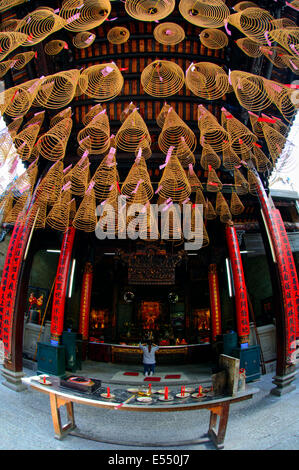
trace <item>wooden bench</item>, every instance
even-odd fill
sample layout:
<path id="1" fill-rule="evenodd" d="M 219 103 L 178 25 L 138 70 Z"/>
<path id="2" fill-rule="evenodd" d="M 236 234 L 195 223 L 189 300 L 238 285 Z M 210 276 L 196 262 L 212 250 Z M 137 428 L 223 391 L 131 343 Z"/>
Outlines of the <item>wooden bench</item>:
<path id="1" fill-rule="evenodd" d="M 55 438 L 61 439 L 69 434 L 84 438 L 107 443 L 122 445 L 132 445 L 142 447 L 161 447 L 189 445 L 198 444 L 207 442 L 207 438 L 213 442 L 217 449 L 223 449 L 229 415 L 230 405 L 239 402 L 250 399 L 260 390 L 248 386 L 246 390 L 242 392 L 238 392 L 235 396 L 225 396 L 204 401 L 186 404 L 176 403 L 171 405 L 166 403 L 146 405 L 142 404 L 122 403 L 105 400 L 101 401 L 87 394 L 73 393 L 59 386 L 59 379 L 56 377 L 50 377 L 51 385 L 45 385 L 41 384 L 36 377 L 24 378 L 21 381 L 32 388 L 32 389 L 49 395 Z M 90 406 L 107 409 L 117 409 L 125 411 L 140 412 L 176 412 L 191 411 L 205 409 L 210 410 L 210 418 L 208 431 L 205 436 L 206 440 L 195 439 L 190 441 L 146 443 L 138 442 L 119 442 L 103 439 L 98 439 L 75 431 L 76 427 L 74 413 L 74 403 L 84 404 Z M 60 413 L 60 407 L 66 406 L 67 418 L 67 423 L 62 425 Z M 219 423 L 217 429 L 217 417 L 219 417 Z"/>

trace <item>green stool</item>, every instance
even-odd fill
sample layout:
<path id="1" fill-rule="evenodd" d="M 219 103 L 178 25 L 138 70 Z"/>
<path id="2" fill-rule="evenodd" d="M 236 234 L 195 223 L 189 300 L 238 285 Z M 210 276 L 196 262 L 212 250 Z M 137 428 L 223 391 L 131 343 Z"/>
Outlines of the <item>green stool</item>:
<path id="1" fill-rule="evenodd" d="M 37 345 L 38 346 L 37 353 L 37 373 L 46 373 L 50 375 L 59 376 L 65 376 L 65 356 L 66 354 L 64 345 L 55 346 L 47 343 L 38 342 Z"/>

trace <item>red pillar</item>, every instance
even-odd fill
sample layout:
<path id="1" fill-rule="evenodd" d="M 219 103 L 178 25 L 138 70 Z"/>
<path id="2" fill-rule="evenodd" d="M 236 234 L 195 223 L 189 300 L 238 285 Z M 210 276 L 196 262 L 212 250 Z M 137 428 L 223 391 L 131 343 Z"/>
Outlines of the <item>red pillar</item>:
<path id="1" fill-rule="evenodd" d="M 233 223 L 226 225 L 226 236 L 230 259 L 231 263 L 235 294 L 236 317 L 237 323 L 237 331 L 240 344 L 244 344 L 249 342 L 249 336 L 250 332 L 247 293 L 245 281 L 242 261 L 236 231 Z"/>
<path id="2" fill-rule="evenodd" d="M 85 266 L 83 277 L 81 294 L 80 313 L 79 328 L 79 332 L 82 336 L 83 341 L 88 340 L 89 334 L 89 321 L 90 309 L 91 295 L 93 275 L 93 268 L 91 263 L 87 262 Z"/>
<path id="3" fill-rule="evenodd" d="M 221 334 L 221 311 L 219 290 L 219 286 L 217 268 L 216 264 L 211 264 L 208 269 L 209 289 L 210 296 L 211 314 L 212 336 L 212 340 L 214 341 L 216 340 L 216 336 Z"/>
<path id="4" fill-rule="evenodd" d="M 65 301 L 68 277 L 75 234 L 75 228 L 70 226 L 65 233 L 63 238 L 60 255 L 57 271 L 53 296 L 51 326 L 51 343 L 59 345 L 63 331 L 64 321 Z"/>

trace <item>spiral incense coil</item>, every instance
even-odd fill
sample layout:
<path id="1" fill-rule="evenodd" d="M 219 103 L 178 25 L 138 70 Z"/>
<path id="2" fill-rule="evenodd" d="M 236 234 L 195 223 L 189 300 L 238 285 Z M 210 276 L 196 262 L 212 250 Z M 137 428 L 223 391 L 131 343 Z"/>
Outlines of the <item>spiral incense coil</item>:
<path id="1" fill-rule="evenodd" d="M 5 131 L 0 133 L 0 162 L 3 163 L 8 160 L 11 156 L 15 156 L 16 155 L 16 151 L 15 147 L 13 143 L 13 139 L 14 135 L 10 136 L 9 132 Z"/>
<path id="2" fill-rule="evenodd" d="M 151 144 L 148 140 L 144 139 L 143 139 L 140 144 L 136 149 L 135 152 L 135 156 L 137 157 L 139 153 L 140 148 L 141 150 L 141 156 L 146 160 L 150 158 L 152 154 L 151 145 Z"/>
<path id="3" fill-rule="evenodd" d="M 10 59 L 10 60 L 0 62 L 0 78 L 4 77 L 7 72 L 14 66 L 14 61 Z"/>
<path id="4" fill-rule="evenodd" d="M 132 113 L 135 109 L 138 110 L 138 109 L 134 104 L 132 101 L 121 113 L 120 117 L 120 121 L 123 123 L 128 116 L 128 115 Z"/>
<path id="5" fill-rule="evenodd" d="M 23 46 L 27 38 L 27 35 L 20 32 L 0 32 L 0 60 L 2 60 L 6 58 L 8 54 L 9 54 L 14 51 L 14 50 L 20 46 Z"/>
<path id="6" fill-rule="evenodd" d="M 13 138 L 14 145 L 18 154 L 20 158 L 24 161 L 28 160 L 30 156 L 36 141 L 40 128 L 39 124 L 34 124 L 29 126 L 24 129 Z"/>
<path id="7" fill-rule="evenodd" d="M 71 202 L 71 195 L 70 191 L 66 190 L 61 193 L 58 200 L 55 203 L 51 209 L 47 217 L 46 222 L 52 229 L 64 232 L 68 229 L 70 220 Z"/>
<path id="8" fill-rule="evenodd" d="M 260 148 L 256 147 L 253 147 L 253 153 L 254 159 L 255 157 L 257 171 L 263 173 L 272 169 L 273 167 L 272 163 L 271 162 Z"/>
<path id="9" fill-rule="evenodd" d="M 107 35 L 107 38 L 110 43 L 118 45 L 127 42 L 130 36 L 130 32 L 127 28 L 123 27 L 115 27 L 110 29 Z"/>
<path id="10" fill-rule="evenodd" d="M 272 16 L 267 10 L 260 8 L 247 8 L 239 12 L 233 14 L 228 17 L 228 22 L 238 29 L 246 36 L 254 41 L 261 43 L 259 44 L 267 45 L 267 34 L 273 27 L 271 22 L 274 18 Z"/>
<path id="11" fill-rule="evenodd" d="M 10 190 L 0 201 L 0 217 L 1 223 L 4 223 L 8 214 L 9 214 L 13 207 L 13 203 L 14 197 L 12 192 Z"/>
<path id="12" fill-rule="evenodd" d="M 161 219 L 161 240 L 181 240 L 183 236 L 181 222 L 181 213 L 177 205 L 169 205 L 165 203 L 160 204 L 161 208 L 161 212 L 163 215 Z"/>
<path id="13" fill-rule="evenodd" d="M 299 52 L 299 28 L 284 28 L 282 29 L 274 29 L 269 32 L 269 37 L 270 41 L 277 42 L 281 46 L 287 50 L 290 54 L 296 57 Z"/>
<path id="14" fill-rule="evenodd" d="M 48 160 L 55 161 L 63 159 L 64 157 L 68 141 L 72 129 L 73 121 L 69 118 L 65 118 L 49 129 L 50 130 L 40 137 L 37 142 L 37 149 L 44 158 Z"/>
<path id="15" fill-rule="evenodd" d="M 227 93 L 231 91 L 231 89 L 227 75 L 222 68 L 215 64 L 204 62 L 199 62 L 201 63 L 192 64 L 188 69 L 186 73 L 186 85 L 195 95 L 208 100 L 212 100 L 221 98 Z"/>
<path id="16" fill-rule="evenodd" d="M 233 170 L 236 165 L 239 165 L 241 160 L 240 159 L 236 152 L 230 147 L 226 147 L 223 149 L 222 156 L 222 163 L 224 167 L 225 168 L 229 170 Z"/>
<path id="17" fill-rule="evenodd" d="M 168 112 L 171 107 L 171 106 L 166 103 L 164 103 L 164 104 L 156 119 L 156 121 L 159 127 L 162 128 L 163 128 L 165 120 L 168 114 Z"/>
<path id="18" fill-rule="evenodd" d="M 9 133 L 12 138 L 16 136 L 23 122 L 23 117 L 18 117 L 20 118 L 15 118 L 11 123 L 7 125 L 7 129 Z"/>
<path id="19" fill-rule="evenodd" d="M 96 208 L 96 201 L 94 191 L 93 189 L 88 189 L 77 211 L 72 224 L 76 229 L 81 230 L 85 232 L 94 232 L 96 228 L 97 223 Z"/>
<path id="20" fill-rule="evenodd" d="M 195 204 L 198 205 L 202 205 L 202 212 L 204 217 L 206 217 L 207 206 L 207 202 L 205 198 L 201 189 L 197 189 L 196 191 Z"/>
<path id="21" fill-rule="evenodd" d="M 17 117 L 24 116 L 29 110 L 33 104 L 43 82 L 43 79 L 35 79 L 23 83 L 23 84 L 13 87 L 0 94 L 0 101 L 4 103 L 3 106 L 3 111 L 12 118 Z"/>
<path id="22" fill-rule="evenodd" d="M 201 43 L 206 47 L 210 49 L 216 49 L 216 50 L 225 48 L 228 44 L 228 38 L 226 34 L 220 30 L 211 28 L 212 29 L 206 29 L 201 32 L 199 36 Z"/>
<path id="23" fill-rule="evenodd" d="M 50 119 L 50 127 L 54 127 L 59 122 L 66 118 L 71 119 L 72 113 L 72 109 L 73 108 L 69 107 L 56 114 Z"/>
<path id="24" fill-rule="evenodd" d="M 183 86 L 185 81 L 184 73 L 180 66 L 173 62 L 162 60 L 156 60 L 148 65 L 143 71 L 141 75 L 141 83 L 144 90 L 149 95 L 157 97 L 167 97 L 178 93 Z"/>
<path id="25" fill-rule="evenodd" d="M 80 32 L 96 28 L 102 24 L 108 17 L 111 11 L 111 5 L 109 0 L 63 0 L 59 15 L 65 21 L 64 28 L 73 32 Z"/>
<path id="26" fill-rule="evenodd" d="M 289 18 L 284 17 L 282 18 L 275 19 L 271 21 L 272 27 L 275 29 L 285 29 L 283 28 L 295 29 L 297 28 L 297 24 L 292 20 Z"/>
<path id="27" fill-rule="evenodd" d="M 194 165 L 195 163 L 195 158 L 194 154 L 187 145 L 184 137 L 181 137 L 181 139 L 177 147 L 175 153 L 184 169 L 189 167 L 189 165 Z"/>
<path id="28" fill-rule="evenodd" d="M 204 143 L 203 147 L 200 162 L 201 166 L 206 170 L 208 170 L 209 166 L 210 166 L 215 169 L 219 168 L 221 164 L 221 160 L 217 154 L 210 145 Z"/>
<path id="29" fill-rule="evenodd" d="M 201 145 L 210 145 L 216 153 L 220 152 L 224 149 L 229 147 L 229 135 L 227 131 L 220 125 L 215 117 L 203 106 L 199 104 L 198 109 L 198 125 L 200 132 L 200 141 Z"/>
<path id="30" fill-rule="evenodd" d="M 227 204 L 226 200 L 222 193 L 221 192 L 217 192 L 216 198 L 215 211 L 217 215 L 220 215 L 221 211 L 221 206 Z"/>
<path id="31" fill-rule="evenodd" d="M 124 83 L 124 79 L 120 71 L 117 66 L 113 63 L 108 63 L 104 64 L 101 64 L 89 67 L 90 68 L 85 69 L 81 75 L 82 79 L 87 78 L 87 86 L 85 90 L 86 95 L 90 97 L 98 100 L 101 102 L 110 100 L 117 96 L 121 92 Z"/>
<path id="32" fill-rule="evenodd" d="M 37 191 L 37 199 L 47 204 L 52 205 L 58 200 L 62 189 L 63 179 L 64 176 L 63 171 L 63 162 L 59 161 L 52 165 L 43 179 L 40 184 Z"/>
<path id="33" fill-rule="evenodd" d="M 194 241 L 198 240 L 200 242 L 202 241 L 200 248 L 202 248 L 208 245 L 209 241 L 207 233 L 205 226 L 202 222 L 202 213 L 200 208 L 196 205 L 194 205 L 189 201 L 187 206 L 191 207 L 190 208 L 190 213 L 187 208 L 187 210 L 184 214 L 184 218 L 183 223 L 185 227 L 184 234 L 184 238 L 189 241 Z M 190 221 L 188 220 L 190 216 Z"/>
<path id="34" fill-rule="evenodd" d="M 189 165 L 189 168 L 187 174 L 187 178 L 191 188 L 191 192 L 196 192 L 196 196 L 199 191 L 203 191 L 203 187 L 202 184 L 197 176 L 194 171 L 192 165 Z"/>
<path id="35" fill-rule="evenodd" d="M 222 203 L 220 210 L 220 215 L 219 213 L 220 220 L 222 223 L 226 223 L 232 220 L 232 215 L 230 211 L 229 207 L 227 203 L 223 204 Z"/>
<path id="36" fill-rule="evenodd" d="M 249 183 L 240 171 L 239 169 L 235 168 L 234 171 L 234 188 L 238 195 L 243 195 L 248 193 L 249 189 Z"/>
<path id="37" fill-rule="evenodd" d="M 13 68 L 16 70 L 20 70 L 22 69 L 35 57 L 36 53 L 34 51 L 31 51 L 27 52 L 23 52 L 15 55 L 12 59 L 14 62 Z"/>
<path id="38" fill-rule="evenodd" d="M 44 229 L 46 225 L 47 209 L 47 203 L 44 202 L 38 199 L 36 199 L 36 201 L 33 205 L 30 211 L 29 217 L 27 218 L 27 222 L 29 226 L 29 227 L 33 227 L 34 224 L 34 229 Z"/>
<path id="39" fill-rule="evenodd" d="M 235 118 L 224 108 L 222 108 L 221 112 L 222 125 L 227 131 L 229 135 L 230 144 L 232 149 L 237 153 L 241 153 L 244 145 L 248 149 L 252 148 L 257 139 L 257 138 L 245 125 Z"/>
<path id="40" fill-rule="evenodd" d="M 47 55 L 51 55 L 51 56 L 59 54 L 63 49 L 68 49 L 68 45 L 65 41 L 61 40 L 52 40 L 45 45 L 44 50 Z"/>
<path id="41" fill-rule="evenodd" d="M 222 0 L 181 0 L 179 4 L 179 10 L 182 16 L 189 22 L 197 26 L 204 28 L 219 28 L 224 26 L 224 21 L 228 19 L 230 13 L 229 9 Z"/>
<path id="42" fill-rule="evenodd" d="M 28 192 L 32 193 L 34 186 L 36 182 L 38 172 L 38 168 L 37 161 L 33 163 L 19 176 L 14 184 L 14 189 L 17 191 L 21 192 L 25 189 L 23 188 L 28 188 Z"/>
<path id="43" fill-rule="evenodd" d="M 71 187 L 71 191 L 73 195 L 83 197 L 87 191 L 90 178 L 90 163 L 87 155 L 85 154 L 76 164 L 72 170 L 70 175 Z"/>
<path id="44" fill-rule="evenodd" d="M 172 153 L 169 160 L 164 169 L 162 176 L 158 185 L 159 192 L 158 193 L 161 198 L 167 200 L 171 199 L 175 203 L 179 203 L 184 201 L 190 196 L 191 192 L 191 187 L 187 177 L 177 157 Z"/>
<path id="45" fill-rule="evenodd" d="M 237 12 L 243 11 L 244 10 L 248 8 L 258 8 L 258 4 L 257 6 L 254 2 L 248 1 L 240 1 L 242 2 L 238 2 L 235 6 L 234 4 L 233 9 Z"/>
<path id="46" fill-rule="evenodd" d="M 259 183 L 257 178 L 255 174 L 252 170 L 248 169 L 247 180 L 248 178 L 249 190 L 250 194 L 257 196 L 259 187 Z"/>
<path id="47" fill-rule="evenodd" d="M 61 72 L 45 77 L 39 89 L 34 101 L 34 105 L 49 109 L 55 109 L 65 107 L 71 102 L 75 95 L 76 89 L 80 74 L 80 70 L 75 69 Z"/>
<path id="48" fill-rule="evenodd" d="M 238 195 L 235 191 L 232 191 L 230 203 L 230 210 L 231 214 L 235 216 L 239 215 L 243 212 L 245 208 L 240 199 Z"/>
<path id="49" fill-rule="evenodd" d="M 290 55 L 284 54 L 281 58 L 286 66 L 294 73 L 297 75 L 299 74 L 299 57 L 295 57 Z"/>
<path id="50" fill-rule="evenodd" d="M 126 152 L 134 152 L 140 147 L 142 140 L 151 141 L 150 135 L 146 125 L 143 119 L 137 110 L 134 110 L 126 119 L 118 131 L 115 137 L 116 146 Z"/>
<path id="51" fill-rule="evenodd" d="M 76 48 L 81 49 L 83 49 L 88 47 L 91 45 L 92 45 L 96 38 L 96 36 L 95 34 L 88 31 L 81 31 L 83 32 L 78 32 L 73 38 L 73 44 Z"/>
<path id="52" fill-rule="evenodd" d="M 181 43 L 185 38 L 185 32 L 183 28 L 175 23 L 167 22 L 168 23 L 163 23 L 156 26 L 153 32 L 155 40 L 160 43 L 169 46 L 175 45 Z"/>
<path id="53" fill-rule="evenodd" d="M 109 195 L 103 202 L 100 206 L 98 225 L 96 226 L 98 227 L 109 236 L 117 234 L 120 235 L 124 234 L 126 237 L 126 215 L 125 204 L 119 206 L 118 201 L 119 192 L 114 185 Z"/>
<path id="54" fill-rule="evenodd" d="M 26 192 L 19 197 L 18 197 L 16 202 L 9 212 L 7 214 L 5 218 L 4 222 L 10 224 L 14 224 L 16 221 L 21 212 L 23 212 L 28 206 L 30 199 L 30 192 L 26 191 Z"/>
<path id="55" fill-rule="evenodd" d="M 296 113 L 296 111 L 299 107 L 299 101 L 298 97 L 299 95 L 299 91 L 284 87 L 279 95 L 277 102 L 275 104 L 286 121 L 290 122 L 291 124 Z"/>
<path id="56" fill-rule="evenodd" d="M 102 161 L 98 167 L 91 180 L 95 183 L 94 186 L 94 190 L 96 198 L 99 202 L 105 201 L 108 197 L 111 201 L 111 191 L 117 187 L 119 176 L 117 171 L 115 155 L 115 149 L 110 149 L 109 153 Z M 114 193 L 117 198 L 118 192 Z"/>
<path id="57" fill-rule="evenodd" d="M 105 110 L 95 116 L 89 124 L 78 133 L 77 139 L 82 149 L 84 149 L 84 139 L 89 136 L 89 143 L 86 149 L 91 153 L 98 154 L 102 154 L 110 148 L 110 129 L 109 120 Z"/>
<path id="58" fill-rule="evenodd" d="M 230 73 L 230 78 L 236 97 L 241 105 L 246 109 L 256 112 L 261 111 L 268 107 L 272 104 L 273 98 L 268 92 L 266 86 L 265 88 L 266 81 L 264 77 L 240 71 L 234 71 Z"/>
<path id="59" fill-rule="evenodd" d="M 145 21 L 149 22 L 156 21 L 163 19 L 170 15 L 175 7 L 175 0 L 126 0 L 125 4 L 125 8 L 128 15 L 136 19 L 141 21 Z"/>
<path id="60" fill-rule="evenodd" d="M 86 126 L 100 113 L 104 111 L 104 109 L 102 105 L 100 104 L 96 104 L 98 105 L 93 106 L 84 117 L 82 120 L 83 124 Z"/>
<path id="61" fill-rule="evenodd" d="M 215 171 L 212 167 L 209 167 L 208 176 L 206 187 L 206 190 L 210 192 L 217 192 L 222 190 L 223 186 Z"/>
<path id="62" fill-rule="evenodd" d="M 248 56 L 254 58 L 261 57 L 262 53 L 260 47 L 260 43 L 246 37 L 244 38 L 240 38 L 235 41 L 238 47 Z"/>
<path id="63" fill-rule="evenodd" d="M 145 204 L 153 198 L 154 191 L 151 182 L 150 178 L 144 158 L 142 156 L 138 156 L 135 161 L 130 170 L 121 188 L 121 193 L 127 196 L 127 200 L 131 202 L 140 186 L 142 187 L 142 192 L 140 189 L 139 196 L 141 196 L 145 199 L 137 202 L 141 204 Z"/>
<path id="64" fill-rule="evenodd" d="M 163 153 L 167 154 L 170 147 L 174 147 L 177 157 L 182 157 L 183 159 L 186 155 L 186 146 L 192 153 L 196 148 L 197 143 L 196 138 L 194 133 L 183 121 L 174 110 L 173 108 L 170 108 L 168 112 L 161 132 L 158 139 L 158 144 L 160 148 Z M 183 138 L 186 145 L 182 145 L 182 138 Z"/>
<path id="65" fill-rule="evenodd" d="M 65 26 L 65 23 L 63 19 L 54 13 L 54 12 L 51 8 L 43 7 L 35 10 L 27 14 L 19 23 L 16 32 L 26 35 L 26 39 L 22 45 L 26 47 L 32 46 L 44 40 L 48 36 L 56 32 Z"/>
<path id="66" fill-rule="evenodd" d="M 42 111 L 35 113 L 31 119 L 26 123 L 26 127 L 27 127 L 32 124 L 37 124 L 41 127 L 44 121 L 45 115 L 45 111 Z"/>
<path id="67" fill-rule="evenodd" d="M 145 212 L 138 215 L 138 221 L 141 217 L 141 221 L 138 229 L 140 239 L 147 241 L 158 240 L 160 235 L 159 232 L 156 218 L 151 205 L 149 205 L 144 208 Z M 128 231 L 131 229 L 128 227 Z"/>
<path id="68" fill-rule="evenodd" d="M 0 31 L 3 32 L 11 32 L 16 31 L 18 25 L 21 20 L 20 20 L 16 18 L 9 18 L 11 19 L 4 20 L 0 25 Z"/>
<path id="69" fill-rule="evenodd" d="M 265 123 L 263 123 L 263 130 L 264 136 L 268 149 L 270 155 L 274 164 L 276 163 L 276 161 L 280 156 L 287 142 L 287 141 L 286 137 L 281 134 L 275 129 Z"/>
<path id="70" fill-rule="evenodd" d="M 260 49 L 263 55 L 276 67 L 282 69 L 287 68 L 287 66 L 284 60 L 283 59 L 284 54 L 285 56 L 285 51 L 282 47 L 277 47 L 261 46 Z"/>
<path id="71" fill-rule="evenodd" d="M 211 201 L 208 200 L 207 203 L 207 207 L 205 212 L 205 216 L 207 220 L 212 220 L 216 219 L 217 215 L 215 210 L 211 202 Z"/>

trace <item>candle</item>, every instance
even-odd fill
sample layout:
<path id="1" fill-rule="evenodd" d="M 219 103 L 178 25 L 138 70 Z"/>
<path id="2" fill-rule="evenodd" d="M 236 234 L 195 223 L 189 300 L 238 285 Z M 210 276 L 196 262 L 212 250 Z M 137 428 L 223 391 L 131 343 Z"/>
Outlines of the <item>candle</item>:
<path id="1" fill-rule="evenodd" d="M 181 386 L 181 396 L 184 396 L 185 394 L 185 386 Z"/>
<path id="2" fill-rule="evenodd" d="M 202 393 L 202 386 L 199 386 L 198 392 L 198 396 L 200 396 Z"/>
<path id="3" fill-rule="evenodd" d="M 43 380 L 44 385 L 46 382 L 46 377 L 44 375 Z"/>
<path id="4" fill-rule="evenodd" d="M 107 398 L 110 398 L 110 389 L 111 388 L 107 387 Z"/>
<path id="5" fill-rule="evenodd" d="M 151 394 L 151 384 L 149 384 L 149 394 Z"/>
<path id="6" fill-rule="evenodd" d="M 165 401 L 166 400 L 168 400 L 168 387 L 165 387 L 164 394 Z"/>

